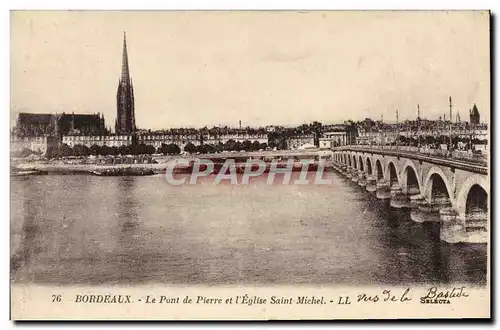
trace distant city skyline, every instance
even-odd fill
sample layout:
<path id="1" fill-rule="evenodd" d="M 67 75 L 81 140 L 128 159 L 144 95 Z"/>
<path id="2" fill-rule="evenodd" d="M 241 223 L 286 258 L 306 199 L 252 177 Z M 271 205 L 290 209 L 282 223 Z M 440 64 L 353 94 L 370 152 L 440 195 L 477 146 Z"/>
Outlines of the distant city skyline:
<path id="1" fill-rule="evenodd" d="M 108 127 L 113 127 L 116 116 L 116 88 L 121 69 L 123 32 L 127 32 L 129 64 L 134 86 L 136 123 L 139 129 L 165 129 L 177 127 L 229 126 L 237 127 L 242 120 L 242 126 L 295 125 L 317 121 L 327 124 L 368 118 L 395 123 L 398 108 L 400 121 L 416 118 L 418 103 L 422 118 L 435 119 L 444 115 L 449 116 L 448 97 L 453 99 L 453 120 L 458 110 L 462 121 L 468 121 L 469 110 L 476 102 L 483 121 L 489 122 L 490 103 L 489 18 L 486 13 L 470 12 L 330 12 L 146 12 L 89 11 L 31 12 L 13 11 L 11 15 L 11 125 L 19 112 L 48 113 L 103 113 Z M 273 24 L 280 15 L 280 25 Z M 421 29 L 415 30 L 417 20 Z"/>

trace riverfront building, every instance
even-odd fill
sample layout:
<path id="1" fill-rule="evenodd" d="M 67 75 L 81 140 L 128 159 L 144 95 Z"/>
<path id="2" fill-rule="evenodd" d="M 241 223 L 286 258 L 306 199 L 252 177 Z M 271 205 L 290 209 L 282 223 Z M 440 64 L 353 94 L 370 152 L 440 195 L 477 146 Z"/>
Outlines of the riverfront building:
<path id="1" fill-rule="evenodd" d="M 286 142 L 287 148 L 292 150 L 299 149 L 313 148 L 315 147 L 314 142 L 314 135 L 312 134 L 306 134 L 304 135 L 299 135 L 291 136 L 286 139 Z"/>
<path id="2" fill-rule="evenodd" d="M 19 154 L 24 150 L 30 150 L 33 152 L 41 155 L 46 154 L 48 148 L 58 146 L 58 140 L 52 137 L 48 136 L 11 136 L 10 145 L 10 149 L 11 153 L 15 154 Z"/>
<path id="3" fill-rule="evenodd" d="M 241 143 L 245 141 L 249 141 L 253 142 L 256 141 L 260 143 L 260 144 L 264 143 L 268 144 L 268 135 L 265 133 L 254 133 L 246 132 L 242 130 L 235 131 L 237 132 L 218 135 L 213 135 L 209 134 L 207 135 L 203 135 L 203 139 L 204 143 L 208 144 L 212 144 L 225 143 L 230 140 L 234 140 L 235 142 L 239 142 Z"/>
<path id="4" fill-rule="evenodd" d="M 180 134 L 171 134 L 150 132 L 152 133 L 139 133 L 136 135 L 117 135 L 95 136 L 66 135 L 62 137 L 62 143 L 72 147 L 76 145 L 83 145 L 89 147 L 93 145 L 113 147 L 130 146 L 136 138 L 136 144 L 143 144 L 152 146 L 156 149 L 163 145 L 176 144 L 182 150 L 189 142 L 198 147 L 201 143 L 215 145 L 221 143 L 225 143 L 230 140 L 241 143 L 247 140 L 251 142 L 257 141 L 262 144 L 268 142 L 267 135 L 257 134 L 259 135 L 247 134 L 232 134 L 217 136 L 205 135 L 192 133 Z"/>
<path id="5" fill-rule="evenodd" d="M 41 154 L 45 154 L 49 148 L 58 146 L 65 136 L 85 136 L 89 137 L 96 136 L 106 136 L 110 132 L 106 129 L 104 118 L 101 114 L 64 114 L 42 114 L 20 113 L 17 118 L 16 123 L 11 134 L 11 153 L 18 153 L 25 149 Z"/>
<path id="6" fill-rule="evenodd" d="M 347 145 L 349 144 L 353 144 L 357 137 L 357 127 L 353 122 L 348 121 L 342 124 L 327 125 L 323 127 L 323 137 L 319 138 L 319 148 L 324 149 L 329 149 L 334 147 Z"/>
<path id="7" fill-rule="evenodd" d="M 99 113 L 95 114 L 64 114 L 44 114 L 20 113 L 17 118 L 15 126 L 12 131 L 12 134 L 17 137 L 39 137 L 43 136 L 58 137 L 71 134 L 92 135 L 104 135 L 108 133 L 105 123 L 103 115 Z"/>
<path id="8" fill-rule="evenodd" d="M 444 139 L 459 138 L 464 140 L 475 141 L 474 143 L 484 145 L 488 139 L 488 124 L 479 122 L 479 112 L 475 103 L 471 111 L 469 109 L 470 117 L 470 122 L 460 121 L 460 116 L 457 111 L 454 122 L 447 120 L 445 114 L 437 120 L 423 119 L 419 117 L 415 120 L 407 120 L 403 122 L 390 124 L 379 121 L 375 122 L 369 119 L 357 123 L 357 142 L 352 144 L 369 145 L 393 145 L 397 144 L 398 139 L 408 141 L 413 140 L 415 144 L 419 140 L 424 144 L 427 137 L 432 137 Z"/>
<path id="9" fill-rule="evenodd" d="M 66 135 L 62 137 L 62 143 L 72 147 L 76 145 L 81 145 L 89 147 L 93 145 L 113 147 L 128 146 L 132 144 L 132 135 L 103 135 L 99 136 L 77 135 Z"/>

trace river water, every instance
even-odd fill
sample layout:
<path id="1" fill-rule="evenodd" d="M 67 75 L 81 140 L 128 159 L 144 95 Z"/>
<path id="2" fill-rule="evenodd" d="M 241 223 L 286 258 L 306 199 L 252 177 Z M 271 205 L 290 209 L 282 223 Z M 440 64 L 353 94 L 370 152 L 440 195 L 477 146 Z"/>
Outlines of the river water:
<path id="1" fill-rule="evenodd" d="M 195 185 L 171 186 L 162 176 L 136 177 L 103 177 L 79 175 L 55 175 L 16 177 L 11 178 L 11 280 L 16 283 L 71 284 L 127 284 L 150 283 L 177 284 L 244 284 L 267 285 L 275 284 L 370 285 L 384 284 L 399 285 L 426 283 L 466 283 L 484 285 L 486 281 L 487 245 L 450 244 L 439 241 L 439 225 L 413 223 L 408 213 L 395 210 L 346 179 L 335 173 L 328 173 L 333 185 L 266 185 L 264 180 L 255 179 L 247 185 L 213 184 L 211 177 Z"/>

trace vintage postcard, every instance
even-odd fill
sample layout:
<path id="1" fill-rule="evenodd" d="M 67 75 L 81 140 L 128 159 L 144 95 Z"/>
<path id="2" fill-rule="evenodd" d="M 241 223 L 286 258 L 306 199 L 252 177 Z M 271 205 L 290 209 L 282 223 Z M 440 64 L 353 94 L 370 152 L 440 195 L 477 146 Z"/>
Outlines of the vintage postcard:
<path id="1" fill-rule="evenodd" d="M 10 15 L 10 131 L 10 266 L 11 320 L 242 320 L 476 318 L 490 318 L 490 13 L 486 11 L 12 11 Z"/>

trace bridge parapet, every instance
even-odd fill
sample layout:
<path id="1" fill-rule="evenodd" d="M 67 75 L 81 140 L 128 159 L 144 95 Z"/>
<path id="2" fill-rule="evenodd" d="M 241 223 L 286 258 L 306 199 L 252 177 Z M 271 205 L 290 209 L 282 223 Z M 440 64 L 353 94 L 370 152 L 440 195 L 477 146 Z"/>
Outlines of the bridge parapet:
<path id="1" fill-rule="evenodd" d="M 399 146 L 387 146 L 353 145 L 334 147 L 332 151 L 350 151 L 386 155 L 400 157 L 404 157 L 420 161 L 424 161 L 438 165 L 447 166 L 452 168 L 456 168 L 481 174 L 488 174 L 488 170 L 487 161 L 484 160 L 484 157 L 480 158 L 473 156 L 469 158 L 464 157 L 457 153 L 448 153 L 442 150 L 427 149 L 415 147 Z"/>

